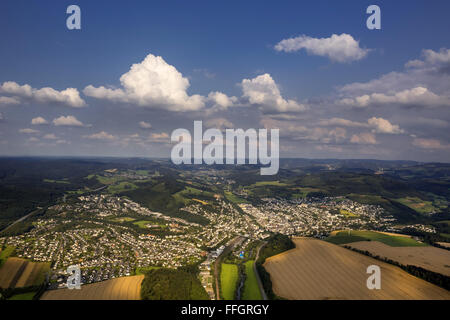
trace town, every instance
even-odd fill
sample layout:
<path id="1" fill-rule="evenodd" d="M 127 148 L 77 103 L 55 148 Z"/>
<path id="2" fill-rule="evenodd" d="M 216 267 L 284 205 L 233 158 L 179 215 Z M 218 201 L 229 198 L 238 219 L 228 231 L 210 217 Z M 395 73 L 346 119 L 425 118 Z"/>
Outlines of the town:
<path id="1" fill-rule="evenodd" d="M 153 267 L 175 268 L 200 262 L 200 279 L 210 297 L 214 299 L 214 292 L 212 288 L 212 264 L 220 255 L 227 244 L 235 237 L 239 236 L 246 240 L 233 249 L 237 255 L 251 242 L 265 239 L 274 233 L 289 235 L 324 237 L 334 230 L 349 228 L 386 229 L 392 228 L 395 219 L 378 206 L 360 204 L 343 197 L 313 198 L 290 200 L 271 198 L 263 198 L 259 205 L 244 203 L 236 205 L 219 196 L 207 203 L 198 199 L 181 210 L 205 218 L 210 222 L 205 226 L 150 210 L 127 198 L 105 194 L 78 196 L 75 200 L 59 203 L 48 208 L 46 216 L 35 220 L 33 229 L 21 235 L 0 238 L 0 244 L 14 246 L 19 257 L 39 262 L 51 262 L 52 271 L 50 288 L 61 288 L 66 286 L 67 267 L 75 264 L 81 267 L 83 283 L 91 283 L 139 273 Z"/>

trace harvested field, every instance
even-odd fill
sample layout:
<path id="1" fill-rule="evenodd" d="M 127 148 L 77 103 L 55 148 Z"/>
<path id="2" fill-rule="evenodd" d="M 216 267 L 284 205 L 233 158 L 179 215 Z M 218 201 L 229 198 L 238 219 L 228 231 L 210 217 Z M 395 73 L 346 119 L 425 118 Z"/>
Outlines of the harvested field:
<path id="1" fill-rule="evenodd" d="M 281 297 L 294 300 L 316 300 L 334 299 L 347 300 L 434 299 L 450 299 L 450 292 L 411 275 L 396 267 L 330 243 L 324 241 L 308 238 L 294 238 L 296 248 L 266 259 L 264 266 L 270 274 L 275 294 Z M 370 265 L 378 265 L 381 270 L 381 290 L 369 290 L 366 285 L 369 275 L 365 272 Z"/>
<path id="2" fill-rule="evenodd" d="M 0 288 L 14 288 L 21 274 L 26 267 L 27 261 L 23 259 L 17 258 L 7 258 L 9 259 L 5 262 L 0 270 Z"/>
<path id="3" fill-rule="evenodd" d="M 86 285 L 82 285 L 80 290 L 74 289 L 65 289 L 51 290 L 47 291 L 42 295 L 41 300 L 140 300 L 141 283 L 144 278 L 144 275 L 139 275 L 137 276 L 123 277 Z"/>
<path id="4" fill-rule="evenodd" d="M 363 230 L 348 230 L 346 231 L 338 231 L 330 234 L 326 241 L 336 244 L 343 244 L 355 242 L 366 241 L 379 241 L 391 246 L 397 247 L 398 246 L 427 246 L 427 244 L 414 240 L 413 238 L 408 236 L 390 233 L 383 232 L 379 232 Z"/>
<path id="5" fill-rule="evenodd" d="M 391 247 L 377 241 L 364 241 L 360 242 L 354 242 L 347 245 L 359 250 L 368 251 L 374 255 L 387 258 L 398 262 L 404 265 L 412 265 L 424 268 L 425 269 L 445 275 L 450 276 L 450 251 L 430 246 L 426 247 Z"/>
<path id="6" fill-rule="evenodd" d="M 13 288 L 26 287 L 36 285 L 40 285 L 45 279 L 45 274 L 49 269 L 49 263 L 36 263 L 28 261 L 24 259 L 12 257 L 14 258 L 9 258 L 0 269 L 0 288 Z"/>

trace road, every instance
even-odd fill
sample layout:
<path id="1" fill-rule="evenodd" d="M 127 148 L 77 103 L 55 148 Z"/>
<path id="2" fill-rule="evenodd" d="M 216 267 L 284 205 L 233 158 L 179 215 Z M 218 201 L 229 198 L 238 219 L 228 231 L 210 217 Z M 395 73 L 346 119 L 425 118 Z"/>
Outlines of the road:
<path id="1" fill-rule="evenodd" d="M 267 242 L 263 242 L 258 248 L 255 260 L 255 262 L 253 265 L 254 273 L 255 273 L 259 288 L 263 300 L 268 300 L 268 298 L 265 292 L 263 285 L 256 267 L 256 262 L 258 259 L 260 251 L 263 246 L 267 244 Z"/>
<path id="2" fill-rule="evenodd" d="M 18 223 L 23 221 L 32 215 L 40 210 L 44 209 L 43 208 L 39 208 L 22 217 L 12 223 L 2 230 L 0 232 L 2 232 L 6 231 L 13 226 Z M 97 192 L 102 190 L 108 187 L 106 184 L 105 186 L 103 186 L 89 192 Z M 66 194 L 64 194 L 63 201 L 64 202 L 66 202 Z"/>
<path id="3" fill-rule="evenodd" d="M 215 261 L 214 268 L 214 273 L 216 289 L 216 300 L 220 300 L 220 288 L 219 284 L 220 280 L 220 273 L 219 273 L 221 262 L 224 256 L 240 241 L 242 241 L 243 237 L 239 236 L 237 236 L 231 240 L 229 244 L 225 247 L 223 251 L 218 257 Z"/>
<path id="4" fill-rule="evenodd" d="M 2 230 L 0 232 L 2 232 L 6 231 L 13 226 L 18 223 L 23 221 L 35 213 L 43 209 L 41 208 L 39 209 L 37 209 L 22 217 L 12 223 L 8 226 Z"/>

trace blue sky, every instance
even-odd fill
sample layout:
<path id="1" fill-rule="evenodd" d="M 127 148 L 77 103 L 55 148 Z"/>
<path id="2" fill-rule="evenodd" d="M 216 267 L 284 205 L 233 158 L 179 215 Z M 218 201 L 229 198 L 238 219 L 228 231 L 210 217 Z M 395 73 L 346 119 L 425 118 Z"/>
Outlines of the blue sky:
<path id="1" fill-rule="evenodd" d="M 177 127 L 192 128 L 193 120 L 202 120 L 216 126 L 227 124 L 236 127 L 271 128 L 280 127 L 282 139 L 280 146 L 282 155 L 306 157 L 409 159 L 431 161 L 450 161 L 450 138 L 448 134 L 450 86 L 448 72 L 442 72 L 450 63 L 448 57 L 450 21 L 447 16 L 450 9 L 448 1 L 339 1 L 130 1 L 7 1 L 0 2 L 0 33 L 3 44 L 0 53 L 0 84 L 14 81 L 19 87 L 28 84 L 34 91 L 48 86 L 59 92 L 74 87 L 86 106 L 76 107 L 48 95 L 25 96 L 9 89 L 0 90 L 0 97 L 17 98 L 14 103 L 9 100 L 0 105 L 0 155 L 80 155 L 169 156 L 170 147 L 163 138 Z M 99 90 L 85 94 L 86 86 L 123 89 L 119 78 L 130 70 L 131 64 L 141 64 L 147 70 L 155 66 L 156 60 L 143 63 L 149 54 L 162 57 L 163 61 L 177 70 L 189 83 L 185 91 L 187 98 L 174 107 L 172 102 L 161 102 L 161 97 L 140 99 L 128 93 L 115 100 L 105 95 L 99 97 Z M 310 39 L 330 39 L 334 35 L 350 35 L 349 45 L 357 45 L 345 61 L 335 61 L 340 51 L 321 41 L 331 53 L 317 53 L 317 46 L 289 51 L 276 49 L 276 45 L 283 40 L 304 35 Z M 255 102 L 256 83 L 261 75 L 267 75 L 264 90 L 278 89 L 283 102 L 273 107 L 274 100 Z M 370 3 L 381 7 L 382 30 L 367 30 L 365 22 L 368 16 L 365 12 Z M 67 30 L 65 9 L 73 3 L 81 7 L 81 30 Z M 207 98 L 210 92 L 220 92 L 230 97 L 237 97 L 232 106 L 218 107 L 214 100 Z M 180 106 L 195 94 L 205 101 L 188 112 Z M 83 125 L 54 125 L 53 120 L 62 117 L 74 117 Z M 380 82 L 392 83 L 387 89 L 372 81 L 396 71 Z M 48 124 L 31 124 L 32 118 L 44 118 Z M 367 95 L 372 99 L 362 106 L 357 98 Z M 414 59 L 422 62 L 411 68 L 404 65 Z M 255 80 L 243 89 L 243 79 Z M 355 83 L 369 83 L 362 91 Z M 141 121 L 151 124 L 151 128 L 142 128 Z M 429 77 L 431 70 L 437 73 Z"/>

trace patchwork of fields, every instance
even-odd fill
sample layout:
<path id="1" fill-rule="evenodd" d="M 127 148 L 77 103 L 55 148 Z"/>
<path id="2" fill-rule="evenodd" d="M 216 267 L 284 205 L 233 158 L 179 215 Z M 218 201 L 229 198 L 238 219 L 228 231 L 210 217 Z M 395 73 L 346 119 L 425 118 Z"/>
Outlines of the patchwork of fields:
<path id="1" fill-rule="evenodd" d="M 336 231 L 331 233 L 330 237 L 327 238 L 326 241 L 336 244 L 344 244 L 363 241 L 378 241 L 390 246 L 396 247 L 400 247 L 427 246 L 425 243 L 419 242 L 408 236 L 389 233 L 384 232 L 380 232 L 360 230 L 348 230 L 346 231 Z"/>
<path id="2" fill-rule="evenodd" d="M 367 251 L 376 256 L 384 257 L 398 262 L 404 265 L 412 265 L 424 268 L 425 269 L 445 275 L 450 276 L 450 251 L 430 246 L 426 247 L 393 247 L 377 241 L 364 241 L 360 242 L 355 242 L 348 245 L 351 247 L 363 251 Z"/>
<path id="3" fill-rule="evenodd" d="M 34 286 L 41 285 L 44 281 L 46 272 L 48 272 L 50 268 L 50 263 L 36 263 L 28 261 L 24 259 L 12 257 L 7 259 L 4 263 L 0 269 L 0 288 L 18 288 Z"/>
<path id="4" fill-rule="evenodd" d="M 450 292 L 413 276 L 394 266 L 324 241 L 307 238 L 295 238 L 296 248 L 266 259 L 264 267 L 270 274 L 275 294 L 286 299 L 299 300 L 327 299 L 358 300 L 403 299 L 450 299 Z M 370 265 L 378 265 L 381 270 L 381 290 L 369 290 L 366 285 L 369 275 L 365 272 Z"/>
<path id="5" fill-rule="evenodd" d="M 139 276 L 124 277 L 118 278 L 96 283 L 85 285 L 82 286 L 80 290 L 74 289 L 65 289 L 51 290 L 47 291 L 42 295 L 41 300 L 140 300 L 141 284 L 144 278 L 144 275 L 137 275 Z"/>

